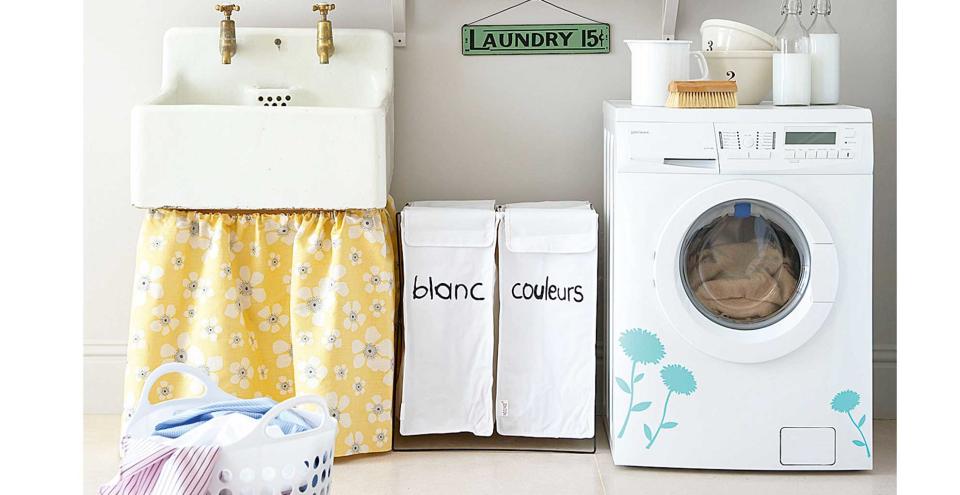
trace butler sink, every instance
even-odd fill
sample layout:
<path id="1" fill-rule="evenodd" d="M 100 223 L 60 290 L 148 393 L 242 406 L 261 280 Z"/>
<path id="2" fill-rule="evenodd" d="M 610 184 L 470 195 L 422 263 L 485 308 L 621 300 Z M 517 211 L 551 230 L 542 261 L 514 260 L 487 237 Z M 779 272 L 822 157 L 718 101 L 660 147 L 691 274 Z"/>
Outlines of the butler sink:
<path id="1" fill-rule="evenodd" d="M 165 33 L 160 94 L 132 110 L 131 191 L 135 207 L 172 207 L 196 209 L 320 209 L 377 208 L 384 207 L 393 169 L 393 38 L 382 30 L 334 29 L 335 52 L 327 64 L 320 64 L 316 53 L 316 29 L 237 28 L 237 51 L 230 65 L 221 64 L 218 28 L 175 28 Z"/>

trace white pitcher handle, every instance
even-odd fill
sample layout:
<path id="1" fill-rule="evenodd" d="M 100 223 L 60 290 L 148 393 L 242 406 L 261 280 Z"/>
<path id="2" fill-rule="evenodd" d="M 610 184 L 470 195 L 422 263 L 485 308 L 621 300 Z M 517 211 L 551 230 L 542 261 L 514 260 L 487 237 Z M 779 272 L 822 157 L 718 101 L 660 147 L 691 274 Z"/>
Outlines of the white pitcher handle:
<path id="1" fill-rule="evenodd" d="M 696 59 L 699 69 L 700 69 L 701 77 L 692 80 L 705 80 L 709 79 L 709 68 L 704 54 L 700 51 L 694 51 L 689 54 Z"/>

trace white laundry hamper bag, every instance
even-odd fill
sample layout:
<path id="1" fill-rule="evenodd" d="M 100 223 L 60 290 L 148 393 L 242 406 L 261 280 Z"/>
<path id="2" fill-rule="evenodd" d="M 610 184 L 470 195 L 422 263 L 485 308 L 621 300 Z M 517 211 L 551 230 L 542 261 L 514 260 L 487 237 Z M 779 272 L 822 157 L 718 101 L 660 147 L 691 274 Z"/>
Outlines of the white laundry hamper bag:
<path id="1" fill-rule="evenodd" d="M 266 495 L 330 495 L 334 447 L 338 423 L 331 418 L 324 399 L 315 395 L 306 395 L 286 400 L 273 406 L 246 437 L 222 446 L 206 492 L 211 495 L 241 495 L 245 494 Z M 151 435 L 156 425 L 183 411 L 222 401 L 238 400 L 225 392 L 198 368 L 180 363 L 167 363 L 156 368 L 146 379 L 141 400 L 125 429 L 123 444 L 132 439 L 146 438 Z M 149 403 L 147 391 L 152 390 L 153 384 L 164 375 L 176 372 L 191 376 L 204 385 L 205 390 L 203 396 L 171 400 L 154 404 Z M 319 426 L 307 431 L 276 437 L 267 434 L 267 426 L 282 413 L 305 404 L 317 405 L 317 410 L 310 416 L 322 418 Z"/>
<path id="2" fill-rule="evenodd" d="M 481 436 L 493 435 L 492 393 L 493 377 L 496 216 L 493 201 L 437 201 L 409 203 L 400 213 L 402 246 L 404 350 L 402 368 L 403 375 L 400 413 L 400 435 L 468 432 Z"/>
<path id="3" fill-rule="evenodd" d="M 502 208 L 499 241 L 499 296 L 500 302 L 496 405 L 496 428 L 499 435 L 562 438 L 590 438 L 594 436 L 598 217 L 588 202 L 544 202 L 506 205 Z"/>

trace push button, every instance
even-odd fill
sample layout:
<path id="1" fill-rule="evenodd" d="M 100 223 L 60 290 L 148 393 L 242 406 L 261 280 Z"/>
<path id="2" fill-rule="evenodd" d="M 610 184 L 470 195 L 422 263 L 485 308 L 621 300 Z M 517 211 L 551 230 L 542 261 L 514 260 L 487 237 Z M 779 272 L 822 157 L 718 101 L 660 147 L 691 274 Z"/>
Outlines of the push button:
<path id="1" fill-rule="evenodd" d="M 829 150 L 827 153 L 827 158 L 830 159 L 837 159 L 839 155 L 838 151 L 836 150 Z"/>
<path id="2" fill-rule="evenodd" d="M 796 152 L 793 150 L 788 150 L 786 151 L 785 152 L 785 159 L 795 159 L 796 157 Z"/>
<path id="3" fill-rule="evenodd" d="M 853 159 L 854 157 L 854 152 L 851 150 L 842 150 L 840 153 L 840 158 L 843 159 Z"/>
<path id="4" fill-rule="evenodd" d="M 826 159 L 827 157 L 827 151 L 825 150 L 817 150 L 816 153 L 816 158 L 819 159 Z"/>

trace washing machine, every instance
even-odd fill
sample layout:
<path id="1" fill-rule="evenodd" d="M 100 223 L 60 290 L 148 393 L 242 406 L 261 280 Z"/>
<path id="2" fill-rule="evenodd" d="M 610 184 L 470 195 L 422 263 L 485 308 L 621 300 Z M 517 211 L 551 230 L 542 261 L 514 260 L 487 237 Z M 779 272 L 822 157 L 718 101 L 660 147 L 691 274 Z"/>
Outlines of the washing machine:
<path id="1" fill-rule="evenodd" d="M 608 432 L 613 459 L 617 465 L 741 470 L 871 470 L 874 450 L 872 423 L 872 119 L 870 110 L 847 106 L 780 107 L 750 106 L 733 109 L 679 109 L 631 106 L 628 101 L 604 102 L 605 201 L 603 230 L 608 423 Z"/>

